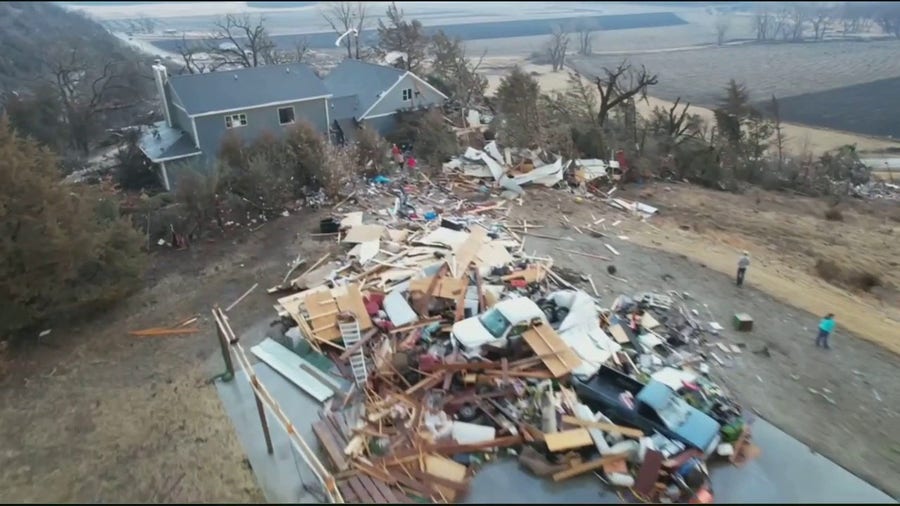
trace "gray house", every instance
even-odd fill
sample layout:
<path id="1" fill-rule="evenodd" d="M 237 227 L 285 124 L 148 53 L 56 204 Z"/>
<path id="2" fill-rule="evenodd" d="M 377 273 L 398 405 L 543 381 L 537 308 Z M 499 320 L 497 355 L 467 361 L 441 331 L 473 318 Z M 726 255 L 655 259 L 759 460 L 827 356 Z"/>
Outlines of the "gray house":
<path id="1" fill-rule="evenodd" d="M 423 109 L 441 105 L 447 97 L 412 72 L 353 60 L 345 60 L 322 79 L 306 64 L 289 64 L 168 77 L 165 67 L 157 63 L 153 69 L 165 120 L 146 128 L 140 140 L 140 147 L 150 160 L 159 166 L 160 176 L 166 189 L 171 189 L 177 176 L 177 166 L 187 161 L 199 162 L 206 167 L 212 167 L 226 132 L 232 133 L 249 142 L 266 131 L 279 135 L 287 127 L 302 119 L 309 122 L 332 142 L 348 142 L 354 140 L 356 130 L 364 125 L 385 135 L 395 127 L 397 113 L 401 111 Z"/>

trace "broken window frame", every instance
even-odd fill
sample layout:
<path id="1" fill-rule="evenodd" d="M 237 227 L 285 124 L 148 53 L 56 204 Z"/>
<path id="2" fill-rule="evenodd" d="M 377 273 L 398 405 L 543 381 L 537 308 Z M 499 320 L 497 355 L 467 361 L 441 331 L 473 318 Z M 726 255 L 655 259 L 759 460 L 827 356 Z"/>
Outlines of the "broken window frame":
<path id="1" fill-rule="evenodd" d="M 402 90 L 402 100 L 405 101 L 411 101 L 413 97 L 413 88 L 406 88 Z"/>
<path id="2" fill-rule="evenodd" d="M 294 106 L 290 104 L 290 106 L 281 107 L 277 108 L 277 112 L 279 124 L 282 126 L 294 124 L 296 121 L 296 114 Z M 290 120 L 286 122 L 281 120 L 283 120 L 282 111 L 286 111 L 290 109 Z"/>
<path id="3" fill-rule="evenodd" d="M 248 125 L 247 117 L 245 113 L 236 113 L 234 114 L 225 115 L 225 123 L 226 129 L 240 128 Z"/>

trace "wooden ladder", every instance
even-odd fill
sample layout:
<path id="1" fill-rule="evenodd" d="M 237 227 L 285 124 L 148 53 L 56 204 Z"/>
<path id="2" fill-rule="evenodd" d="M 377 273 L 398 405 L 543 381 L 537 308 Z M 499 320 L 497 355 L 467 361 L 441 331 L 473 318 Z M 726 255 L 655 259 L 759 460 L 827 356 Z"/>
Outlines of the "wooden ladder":
<path id="1" fill-rule="evenodd" d="M 360 328 L 356 317 L 348 314 L 339 319 L 338 324 L 345 348 L 349 349 L 358 343 L 362 339 Z M 353 376 L 356 384 L 363 389 L 366 385 L 368 374 L 366 361 L 363 347 L 359 347 L 357 351 L 350 355 L 349 360 Z"/>

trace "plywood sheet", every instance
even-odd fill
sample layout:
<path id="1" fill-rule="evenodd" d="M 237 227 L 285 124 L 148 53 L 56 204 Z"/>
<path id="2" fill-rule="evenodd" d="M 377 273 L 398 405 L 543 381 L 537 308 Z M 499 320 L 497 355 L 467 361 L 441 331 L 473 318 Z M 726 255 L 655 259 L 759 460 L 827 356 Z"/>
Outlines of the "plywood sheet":
<path id="1" fill-rule="evenodd" d="M 341 228 L 348 228 L 363 225 L 363 214 L 362 210 L 357 212 L 346 213 L 343 219 L 341 220 L 340 225 Z"/>
<path id="2" fill-rule="evenodd" d="M 458 278 L 464 275 L 469 264 L 475 260 L 482 245 L 487 239 L 488 234 L 485 228 L 478 226 L 474 226 L 467 239 L 454 251 L 455 273 Z"/>
<path id="3" fill-rule="evenodd" d="M 629 343 L 629 339 L 627 334 L 622 327 L 618 324 L 611 324 L 609 328 L 610 329 L 610 333 L 615 341 L 620 344 L 624 344 Z"/>
<path id="4" fill-rule="evenodd" d="M 380 240 L 385 232 L 385 227 L 381 225 L 358 225 L 352 227 L 342 241 L 348 243 L 362 243 L 372 241 L 380 241 Z"/>
<path id="5" fill-rule="evenodd" d="M 465 481 L 467 471 L 467 467 L 454 461 L 441 456 L 429 454 L 424 457 L 425 471 L 428 474 L 451 482 L 463 484 Z M 448 501 L 452 502 L 456 497 L 457 491 L 443 485 L 434 484 L 433 487 L 440 491 Z"/>
<path id="6" fill-rule="evenodd" d="M 550 451 L 553 452 L 594 445 L 593 441 L 588 430 L 583 429 L 575 429 L 554 433 L 547 433 L 544 435 L 547 446 Z"/>
<path id="7" fill-rule="evenodd" d="M 437 285 L 433 291 L 432 296 L 454 300 L 458 299 L 462 291 L 465 290 L 466 284 L 461 278 L 443 277 L 438 280 Z M 416 291 L 427 292 L 434 277 L 427 277 L 411 280 L 409 287 L 410 291 Z"/>
<path id="8" fill-rule="evenodd" d="M 554 378 L 558 378 L 570 373 L 575 368 L 581 365 L 582 361 L 549 325 L 540 325 L 532 328 L 523 333 L 522 337 L 537 355 L 542 357 L 542 361 L 550 371 Z"/>
<path id="9" fill-rule="evenodd" d="M 476 256 L 476 263 L 480 266 L 488 267 L 492 268 L 505 266 L 514 261 L 513 257 L 509 253 L 506 247 L 497 241 L 483 243 Z"/>
<path id="10" fill-rule="evenodd" d="M 642 327 L 647 328 L 645 329 L 651 330 L 659 326 L 660 324 L 649 312 L 645 312 L 641 319 L 641 323 Z"/>
<path id="11" fill-rule="evenodd" d="M 329 291 L 317 291 L 307 296 L 305 303 L 306 308 L 309 315 L 309 325 L 314 334 L 320 339 L 331 341 L 337 340 L 341 337 L 340 332 L 337 326 L 337 315 L 339 311 L 337 304 Z"/>
<path id="12" fill-rule="evenodd" d="M 352 284 L 347 286 L 343 293 L 335 297 L 338 309 L 342 312 L 351 312 L 356 318 L 362 331 L 372 328 L 373 324 L 366 310 L 362 294 L 357 284 Z"/>

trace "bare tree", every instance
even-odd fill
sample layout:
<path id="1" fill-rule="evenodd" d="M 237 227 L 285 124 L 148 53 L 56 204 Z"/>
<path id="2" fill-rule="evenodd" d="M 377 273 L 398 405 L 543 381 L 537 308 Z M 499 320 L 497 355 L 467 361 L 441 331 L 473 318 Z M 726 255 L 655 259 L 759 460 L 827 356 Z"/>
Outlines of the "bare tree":
<path id="1" fill-rule="evenodd" d="M 590 24 L 585 24 L 580 27 L 578 31 L 578 41 L 579 47 L 577 52 L 581 55 L 588 56 L 592 54 L 592 49 L 594 29 Z"/>
<path id="2" fill-rule="evenodd" d="M 99 120 L 103 114 L 111 111 L 129 108 L 136 105 L 134 101 L 124 99 L 135 95 L 135 90 L 127 73 L 127 63 L 123 61 L 96 62 L 92 60 L 81 45 L 75 43 L 51 52 L 44 60 L 47 78 L 57 92 L 63 111 L 65 125 L 69 130 L 69 138 L 71 146 L 85 154 L 89 152 L 91 139 L 99 127 Z"/>
<path id="3" fill-rule="evenodd" d="M 368 5 L 364 2 L 332 2 L 322 7 L 321 15 L 338 35 L 343 35 L 355 30 L 355 35 L 351 37 L 350 35 L 345 36 L 342 42 L 347 51 L 347 58 L 361 59 L 360 39 L 366 23 Z"/>
<path id="4" fill-rule="evenodd" d="M 790 40 L 795 42 L 803 40 L 804 32 L 804 25 L 809 16 L 807 4 L 794 4 L 788 17 L 791 29 L 790 32 Z M 787 38 L 788 31 L 786 28 L 784 32 L 785 38 Z"/>
<path id="5" fill-rule="evenodd" d="M 822 40 L 825 34 L 830 28 L 832 21 L 832 8 L 823 3 L 815 3 L 807 6 L 809 13 L 808 15 L 810 23 L 813 29 L 815 40 Z"/>
<path id="6" fill-rule="evenodd" d="M 754 16 L 754 27 L 757 41 L 763 41 L 767 40 L 770 32 L 770 26 L 772 22 L 772 15 L 766 10 L 758 10 Z"/>
<path id="7" fill-rule="evenodd" d="M 779 174 L 782 170 L 784 165 L 784 153 L 787 140 L 782 123 L 779 104 L 774 94 L 771 98 L 770 111 L 772 115 L 774 139 L 777 155 L 777 159 Z"/>
<path id="8" fill-rule="evenodd" d="M 431 44 L 431 52 L 434 56 L 432 64 L 432 74 L 438 78 L 446 87 L 450 95 L 460 106 L 460 115 L 465 114 L 465 109 L 470 108 L 483 100 L 487 85 L 487 79 L 478 72 L 487 51 L 485 50 L 477 61 L 473 63 L 466 55 L 464 45 L 460 38 L 450 38 L 441 30 L 432 37 Z"/>
<path id="9" fill-rule="evenodd" d="M 204 48 L 188 41 L 184 35 L 182 35 L 182 40 L 177 44 L 176 49 L 180 55 L 184 64 L 183 70 L 191 74 L 201 74 L 213 70 L 210 65 L 198 59 L 198 55 L 202 54 L 206 54 Z"/>
<path id="10" fill-rule="evenodd" d="M 429 40 L 420 21 L 416 20 L 406 21 L 402 10 L 394 2 L 388 7 L 386 15 L 388 19 L 387 24 L 379 18 L 377 31 L 379 39 L 377 49 L 381 54 L 398 53 L 402 54 L 400 67 L 414 72 L 419 70 L 426 57 Z"/>
<path id="11" fill-rule="evenodd" d="M 667 109 L 658 106 L 653 110 L 651 118 L 651 127 L 655 133 L 660 134 L 666 139 L 666 147 L 668 151 L 692 138 L 701 138 L 701 119 L 696 115 L 689 114 L 690 103 L 680 104 L 680 97 L 678 97 L 671 107 Z"/>
<path id="12" fill-rule="evenodd" d="M 881 29 L 884 33 L 892 35 L 900 39 L 900 4 L 893 2 L 884 2 L 874 6 L 873 13 L 873 17 L 875 22 Z"/>
<path id="13" fill-rule="evenodd" d="M 730 27 L 730 19 L 724 15 L 719 15 L 716 19 L 715 26 L 717 38 L 717 45 L 722 46 L 726 39 L 727 32 Z"/>
<path id="14" fill-rule="evenodd" d="M 548 55 L 554 72 L 561 70 L 565 65 L 566 54 L 569 42 L 569 36 L 565 29 L 559 25 L 555 25 L 548 41 L 547 48 Z"/>
<path id="15" fill-rule="evenodd" d="M 602 127 L 608 118 L 610 111 L 621 104 L 638 95 L 642 98 L 646 98 L 647 88 L 658 83 L 658 75 L 650 74 L 644 66 L 636 70 L 627 60 L 623 60 L 615 69 L 611 70 L 607 68 L 603 68 L 604 76 L 596 78 L 596 83 L 600 96 L 600 102 L 598 106 L 598 125 Z"/>
<path id="16" fill-rule="evenodd" d="M 237 15 L 228 14 L 224 19 L 215 23 L 215 30 L 212 41 L 208 45 L 207 51 L 213 60 L 215 68 L 225 65 L 250 68 L 273 63 L 276 58 L 276 48 L 264 25 L 264 19 L 260 16 L 254 20 L 248 15 Z"/>

